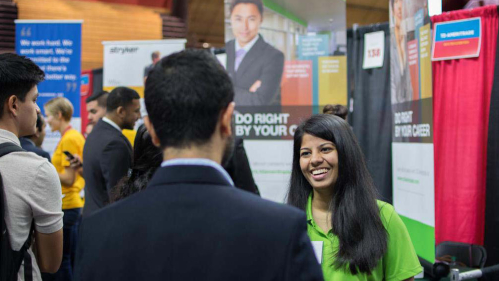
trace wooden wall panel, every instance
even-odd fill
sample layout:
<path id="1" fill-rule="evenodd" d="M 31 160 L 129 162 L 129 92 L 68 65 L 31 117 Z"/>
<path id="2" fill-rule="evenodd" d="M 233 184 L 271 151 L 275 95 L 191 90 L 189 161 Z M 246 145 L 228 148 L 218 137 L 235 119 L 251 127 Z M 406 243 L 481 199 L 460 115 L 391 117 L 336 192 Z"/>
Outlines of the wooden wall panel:
<path id="1" fill-rule="evenodd" d="M 152 7 L 157 8 L 167 8 L 171 7 L 172 3 L 173 0 L 79 0 L 79 1 L 100 2 L 104 2 L 118 4 L 122 4 L 135 5 Z"/>
<path id="2" fill-rule="evenodd" d="M 9 1 L 0 1 L 0 53 L 11 52 L 15 52 L 15 27 L 14 20 L 17 19 L 17 15 L 18 11 L 16 6 L 13 2 Z"/>
<path id="3" fill-rule="evenodd" d="M 113 4 L 97 2 L 58 0 L 16 0 L 18 8 L 18 19 L 79 19 L 83 20 L 82 29 L 82 70 L 98 68 L 102 67 L 103 63 L 103 48 L 102 41 L 135 40 L 157 40 L 162 39 L 162 20 L 158 12 L 152 8 L 130 5 Z"/>
<path id="4" fill-rule="evenodd" d="M 210 43 L 212 47 L 220 48 L 225 46 L 224 29 L 225 24 L 224 23 L 224 0 L 189 0 L 188 13 L 188 40 L 187 44 L 189 47 L 200 48 L 204 42 Z"/>
<path id="5" fill-rule="evenodd" d="M 374 6 L 364 5 L 361 3 L 366 1 L 364 0 L 353 0 L 351 1 L 347 1 L 346 14 L 347 28 L 351 28 L 354 24 L 358 24 L 359 26 L 363 26 L 371 24 L 387 22 L 389 19 L 389 14 L 388 1 L 376 1 Z"/>
<path id="6" fill-rule="evenodd" d="M 193 47 L 201 47 L 203 42 L 208 42 L 213 46 L 219 48 L 225 46 L 224 31 L 224 0 L 189 0 L 188 35 L 188 46 Z M 347 27 L 350 28 L 355 24 L 362 26 L 376 23 L 387 22 L 389 18 L 389 0 L 346 0 L 346 14 Z"/>

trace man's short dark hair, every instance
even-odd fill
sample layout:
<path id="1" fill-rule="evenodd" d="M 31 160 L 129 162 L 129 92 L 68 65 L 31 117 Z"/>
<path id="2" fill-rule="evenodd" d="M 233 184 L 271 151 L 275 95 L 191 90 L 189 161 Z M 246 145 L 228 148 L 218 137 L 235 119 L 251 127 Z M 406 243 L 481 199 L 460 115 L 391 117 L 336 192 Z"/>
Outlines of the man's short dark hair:
<path id="1" fill-rule="evenodd" d="M 145 88 L 145 100 L 146 108 L 162 147 L 174 147 L 181 148 L 193 144 L 203 144 L 210 139 L 215 131 L 221 112 L 233 101 L 234 95 L 233 87 L 230 78 L 220 63 L 210 53 L 200 50 L 186 50 L 168 56 L 159 61 L 148 77 Z"/>
<path id="2" fill-rule="evenodd" d="M 136 99 L 140 99 L 140 97 L 138 93 L 134 90 L 126 87 L 118 87 L 114 89 L 108 94 L 107 101 L 107 107 L 106 105 L 107 112 L 111 112 L 115 110 L 120 106 L 125 107 L 129 105 Z"/>
<path id="3" fill-rule="evenodd" d="M 263 17 L 263 5 L 262 0 L 233 0 L 230 6 L 230 13 L 232 14 L 234 7 L 239 4 L 252 4 L 256 5 L 259 11 L 261 16 Z"/>
<path id="4" fill-rule="evenodd" d="M 10 53 L 6 53 L 4 54 L 0 54 L 0 118 L 2 117 L 5 103 L 10 96 L 14 95 L 23 102 L 28 92 L 39 83 L 44 80 L 44 72 L 31 60 L 25 57 Z"/>
<path id="5" fill-rule="evenodd" d="M 99 107 L 107 107 L 107 98 L 109 93 L 106 91 L 101 91 L 96 93 L 95 93 L 87 98 L 86 101 L 87 104 L 93 101 L 97 101 Z"/>

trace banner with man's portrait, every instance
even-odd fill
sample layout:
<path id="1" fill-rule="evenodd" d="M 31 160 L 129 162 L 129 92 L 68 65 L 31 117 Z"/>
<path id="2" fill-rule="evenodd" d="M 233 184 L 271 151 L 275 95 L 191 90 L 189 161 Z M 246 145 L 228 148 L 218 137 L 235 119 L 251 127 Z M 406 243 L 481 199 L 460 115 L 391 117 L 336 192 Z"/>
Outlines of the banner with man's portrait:
<path id="1" fill-rule="evenodd" d="M 291 169 L 292 149 L 292 142 L 294 131 L 301 121 L 315 113 L 321 113 L 323 107 L 328 104 L 347 105 L 346 34 L 346 9 L 345 2 L 341 0 L 322 1 L 318 0 L 303 1 L 299 0 L 225 0 L 225 54 L 218 55 L 220 61 L 226 67 L 234 86 L 236 108 L 235 121 L 235 135 L 245 139 L 245 145 L 255 180 L 263 197 L 283 203 L 287 188 Z"/>

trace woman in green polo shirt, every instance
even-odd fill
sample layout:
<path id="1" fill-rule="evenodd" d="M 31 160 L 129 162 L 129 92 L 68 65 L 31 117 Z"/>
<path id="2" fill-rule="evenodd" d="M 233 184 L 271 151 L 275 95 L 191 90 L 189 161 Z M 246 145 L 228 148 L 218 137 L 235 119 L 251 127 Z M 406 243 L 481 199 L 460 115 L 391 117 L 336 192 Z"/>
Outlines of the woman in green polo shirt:
<path id="1" fill-rule="evenodd" d="M 343 281 L 354 280 L 384 280 L 389 281 L 412 280 L 422 269 L 405 226 L 390 204 L 377 200 L 374 184 L 368 171 L 359 145 L 348 123 L 339 117 L 331 115 L 315 115 L 302 123 L 295 132 L 294 139 L 292 173 L 287 203 L 306 211 L 308 234 L 315 246 L 322 250 L 321 261 L 325 281 L 339 280 Z"/>

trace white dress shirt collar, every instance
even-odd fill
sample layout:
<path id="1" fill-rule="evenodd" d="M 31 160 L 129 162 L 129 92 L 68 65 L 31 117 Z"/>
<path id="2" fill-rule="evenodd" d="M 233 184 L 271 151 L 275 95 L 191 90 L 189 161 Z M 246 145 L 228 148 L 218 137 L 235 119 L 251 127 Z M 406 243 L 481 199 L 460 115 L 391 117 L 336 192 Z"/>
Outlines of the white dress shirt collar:
<path id="1" fill-rule="evenodd" d="M 235 53 L 236 51 L 236 54 L 239 49 L 243 49 L 247 52 L 244 52 L 247 54 L 259 38 L 260 36 L 259 34 L 253 38 L 250 42 L 243 47 L 240 46 L 236 38 L 235 41 Z"/>
<path id="2" fill-rule="evenodd" d="M 103 117 L 102 120 L 107 123 L 111 125 L 111 126 L 115 128 L 120 132 L 122 131 L 120 127 L 114 122 L 108 118 L 107 117 Z"/>
<path id="3" fill-rule="evenodd" d="M 219 171 L 228 182 L 229 183 L 234 187 L 234 183 L 230 176 L 222 166 L 214 161 L 208 159 L 202 158 L 178 158 L 176 159 L 166 160 L 162 162 L 161 167 L 164 167 L 180 165 L 188 165 L 207 166 L 212 167 Z"/>

